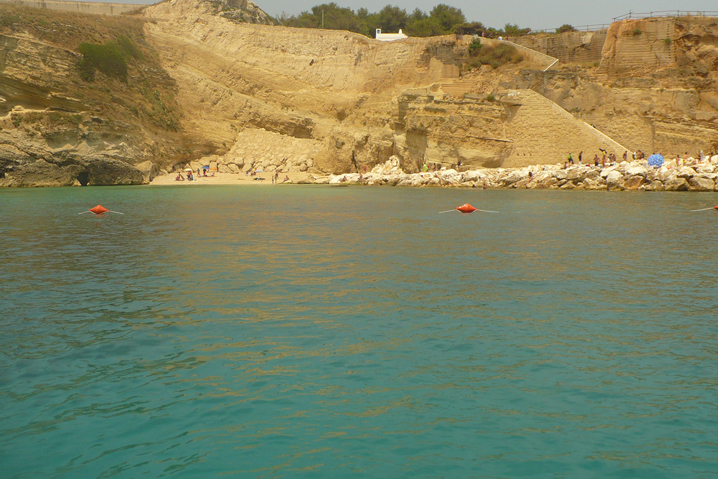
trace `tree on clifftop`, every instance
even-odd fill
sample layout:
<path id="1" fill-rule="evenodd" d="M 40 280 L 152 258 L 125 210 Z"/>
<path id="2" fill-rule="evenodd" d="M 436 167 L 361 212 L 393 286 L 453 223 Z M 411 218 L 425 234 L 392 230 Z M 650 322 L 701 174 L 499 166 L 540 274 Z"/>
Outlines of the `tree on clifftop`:
<path id="1" fill-rule="evenodd" d="M 573 25 L 568 24 L 565 24 L 558 28 L 556 28 L 556 33 L 573 32 L 577 30 L 572 26 Z"/>
<path id="2" fill-rule="evenodd" d="M 484 29 L 481 23 L 466 24 L 466 18 L 460 9 L 444 4 L 438 4 L 428 14 L 417 8 L 410 14 L 398 6 L 388 5 L 377 13 L 371 13 L 365 8 L 359 8 L 356 13 L 349 8 L 343 8 L 332 2 L 312 7 L 311 11 L 305 11 L 297 16 L 288 16 L 284 13 L 280 18 L 280 22 L 286 26 L 305 28 L 322 28 L 322 12 L 324 16 L 324 28 L 347 30 L 373 37 L 376 29 L 380 29 L 386 33 L 393 33 L 402 28 L 409 36 L 434 36 L 454 33 L 456 25 L 465 25 L 465 29 L 458 33 L 475 34 Z"/>
<path id="3" fill-rule="evenodd" d="M 398 7 L 397 6 L 387 5 L 377 14 L 375 21 L 377 26 L 374 28 L 379 28 L 384 32 L 397 32 L 401 29 L 405 29 L 407 22 L 407 14 L 405 10 Z"/>
<path id="4" fill-rule="evenodd" d="M 509 36 L 517 36 L 524 35 L 528 34 L 531 30 L 531 28 L 521 28 L 515 24 L 510 24 L 506 23 L 503 30 L 504 35 Z"/>
<path id="5" fill-rule="evenodd" d="M 443 4 L 439 4 L 433 8 L 429 16 L 435 19 L 440 25 L 443 31 L 447 33 L 451 32 L 453 25 L 460 24 L 466 22 L 466 18 L 460 9 Z"/>

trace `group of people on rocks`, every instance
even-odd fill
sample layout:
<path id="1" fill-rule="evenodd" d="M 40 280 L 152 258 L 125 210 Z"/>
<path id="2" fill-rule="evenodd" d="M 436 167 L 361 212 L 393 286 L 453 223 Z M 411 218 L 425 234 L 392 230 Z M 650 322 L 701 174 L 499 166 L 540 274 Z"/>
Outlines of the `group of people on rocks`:
<path id="1" fill-rule="evenodd" d="M 607 166 L 615 165 L 619 159 L 615 153 L 609 153 L 605 150 L 601 149 L 602 153 L 603 153 L 601 158 L 597 153 L 592 160 L 585 163 L 586 166 L 591 166 L 591 164 L 596 167 L 600 166 L 604 168 Z M 639 149 L 631 154 L 633 160 L 641 160 L 646 158 L 646 154 Z M 576 164 L 574 158 L 570 152 L 567 159 L 564 163 L 564 169 Z M 680 154 L 676 154 L 676 163 L 683 166 L 688 158 L 688 152 L 685 153 L 686 159 L 682 159 Z M 712 158 L 714 155 L 712 151 L 709 156 L 705 157 L 702 149 L 698 155 L 698 162 L 703 161 L 704 158 Z M 578 155 L 578 165 L 583 166 L 583 150 Z M 628 161 L 629 151 L 624 151 L 622 158 L 623 161 Z"/>
<path id="2" fill-rule="evenodd" d="M 593 159 L 585 163 L 586 166 L 604 167 L 616 164 L 617 160 L 617 155 L 614 153 L 609 153 L 605 150 L 601 149 L 602 153 L 603 153 L 601 158 L 598 154 L 595 154 Z M 570 152 L 567 159 L 564 163 L 564 169 L 576 164 L 574 158 Z M 578 165 L 580 166 L 584 165 L 583 160 L 583 151 L 581 151 L 578 156 Z M 626 161 L 628 157 L 628 153 L 626 150 L 623 155 L 623 161 Z"/>

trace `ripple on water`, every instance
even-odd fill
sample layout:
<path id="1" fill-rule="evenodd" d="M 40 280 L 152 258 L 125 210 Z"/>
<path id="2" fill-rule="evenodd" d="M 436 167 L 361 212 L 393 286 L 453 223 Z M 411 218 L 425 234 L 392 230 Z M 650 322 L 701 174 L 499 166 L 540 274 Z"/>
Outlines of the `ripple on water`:
<path id="1" fill-rule="evenodd" d="M 115 188 L 0 190 L 0 299 L 2 306 L 0 349 L 0 466 L 7 477 L 207 477 L 221 474 L 245 477 L 709 477 L 718 472 L 715 407 L 717 336 L 715 329 L 715 215 L 687 215 L 685 211 L 713 201 L 711 194 L 674 195 L 413 189 L 325 188 Z M 441 211 L 467 201 L 502 213 L 498 215 L 436 215 Z M 76 214 L 99 201 L 126 214 L 96 218 Z"/>

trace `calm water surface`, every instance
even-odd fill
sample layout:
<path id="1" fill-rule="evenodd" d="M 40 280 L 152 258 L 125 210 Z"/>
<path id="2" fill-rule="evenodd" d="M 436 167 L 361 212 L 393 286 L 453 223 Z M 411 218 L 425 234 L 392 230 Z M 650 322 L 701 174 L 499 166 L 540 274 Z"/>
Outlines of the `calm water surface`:
<path id="1" fill-rule="evenodd" d="M 197 186 L 0 190 L 0 475 L 4 478 L 135 478 L 139 477 L 354 478 L 705 478 L 718 476 L 718 298 L 718 213 L 687 213 L 688 209 L 715 205 L 716 194 L 699 194 L 304 187 L 207 187 Z M 501 214 L 436 214 L 466 202 Z M 126 214 L 97 218 L 80 212 L 98 203 Z"/>

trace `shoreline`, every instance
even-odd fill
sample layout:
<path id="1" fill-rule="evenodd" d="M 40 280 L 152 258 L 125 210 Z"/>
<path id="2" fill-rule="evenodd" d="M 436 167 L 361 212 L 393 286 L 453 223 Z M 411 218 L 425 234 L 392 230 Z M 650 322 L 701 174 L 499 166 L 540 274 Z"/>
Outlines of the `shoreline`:
<path id="1" fill-rule="evenodd" d="M 459 171 L 443 168 L 437 171 L 414 173 L 406 173 L 400 169 L 398 158 L 394 157 L 385 163 L 376 166 L 368 173 L 351 173 L 326 176 L 309 172 L 281 173 L 290 180 L 279 179 L 278 183 L 272 183 L 269 173 L 261 181 L 243 173 L 217 173 L 213 176 L 199 177 L 192 181 L 176 181 L 177 172 L 155 177 L 149 184 L 150 186 L 207 184 L 220 185 L 252 185 L 271 186 L 284 184 L 355 185 L 380 186 L 479 188 L 492 189 L 576 189 L 617 191 L 622 190 L 651 191 L 718 191 L 718 155 L 697 160 L 690 158 L 683 160 L 669 159 L 660 167 L 648 166 L 646 159 L 621 162 L 605 166 L 585 165 L 536 165 L 519 168 L 476 169 Z"/>

